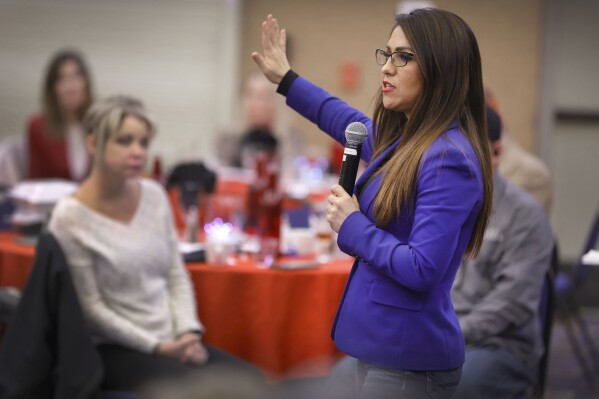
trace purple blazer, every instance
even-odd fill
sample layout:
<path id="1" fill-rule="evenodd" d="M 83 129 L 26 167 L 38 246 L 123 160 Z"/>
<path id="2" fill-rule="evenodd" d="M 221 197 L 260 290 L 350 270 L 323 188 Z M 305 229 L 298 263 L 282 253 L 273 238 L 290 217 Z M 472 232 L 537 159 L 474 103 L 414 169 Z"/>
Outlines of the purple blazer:
<path id="1" fill-rule="evenodd" d="M 405 209 L 385 230 L 376 227 L 373 211 L 381 180 L 380 176 L 367 185 L 360 199 L 360 212 L 354 212 L 342 224 L 338 237 L 338 244 L 341 250 L 356 257 L 332 329 L 332 337 L 340 350 L 365 362 L 382 367 L 405 370 L 449 370 L 461 366 L 464 361 L 464 340 L 451 302 L 450 291 L 457 270 L 468 243 L 483 200 L 483 184 L 479 161 L 469 141 L 454 121 L 423 156 L 420 169 L 413 213 Z M 371 119 L 313 84 L 291 72 L 279 86 L 279 91 L 287 95 L 287 104 L 342 144 L 345 144 L 344 132 L 349 123 L 359 121 L 365 124 L 369 131 L 369 137 L 363 146 L 361 158 L 369 164 L 355 185 L 358 193 L 371 175 L 394 149 L 398 142 L 373 161 L 373 125 Z"/>

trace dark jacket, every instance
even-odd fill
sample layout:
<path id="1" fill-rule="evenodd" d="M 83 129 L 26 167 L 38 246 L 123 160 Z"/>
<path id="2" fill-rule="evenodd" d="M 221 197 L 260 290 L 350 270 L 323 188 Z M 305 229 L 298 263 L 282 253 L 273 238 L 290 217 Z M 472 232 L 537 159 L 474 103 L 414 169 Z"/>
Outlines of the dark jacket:
<path id="1" fill-rule="evenodd" d="M 81 399 L 93 397 L 99 389 L 103 375 L 103 371 L 100 358 L 92 342 L 78 301 L 65 258 L 57 241 L 51 234 L 44 234 L 40 238 L 37 248 L 34 266 L 15 314 L 10 323 L 0 350 L 0 398 L 48 398 Z"/>

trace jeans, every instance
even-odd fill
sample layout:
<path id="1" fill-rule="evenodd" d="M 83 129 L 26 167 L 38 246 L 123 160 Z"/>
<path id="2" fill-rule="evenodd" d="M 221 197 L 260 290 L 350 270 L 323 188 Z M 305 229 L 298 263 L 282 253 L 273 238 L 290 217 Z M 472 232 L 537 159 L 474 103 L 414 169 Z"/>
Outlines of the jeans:
<path id="1" fill-rule="evenodd" d="M 466 359 L 463 369 L 462 379 L 459 384 L 454 397 L 456 399 L 511 399 L 523 396 L 526 389 L 534 383 L 531 373 L 524 365 L 521 360 L 505 350 L 488 348 L 474 348 L 466 350 Z"/>
<path id="2" fill-rule="evenodd" d="M 460 380 L 461 372 L 461 367 L 452 370 L 442 371 L 412 371 L 389 369 L 366 363 L 354 358 L 345 357 L 334 369 L 327 385 L 327 398 L 384 399 L 447 399 L 451 398 Z"/>

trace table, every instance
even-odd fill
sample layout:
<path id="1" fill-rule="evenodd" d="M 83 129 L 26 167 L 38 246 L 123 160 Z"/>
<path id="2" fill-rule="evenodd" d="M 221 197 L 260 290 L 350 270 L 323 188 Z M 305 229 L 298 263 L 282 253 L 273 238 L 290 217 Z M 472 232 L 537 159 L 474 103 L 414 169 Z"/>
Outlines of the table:
<path id="1" fill-rule="evenodd" d="M 205 341 L 252 363 L 273 377 L 284 376 L 318 376 L 326 374 L 334 362 L 340 355 L 330 338 L 330 329 L 351 265 L 351 258 L 344 258 L 314 269 L 290 270 L 259 269 L 251 260 L 240 261 L 234 266 L 215 266 L 199 263 L 188 263 L 187 267 L 194 285 L 199 316 L 207 329 Z M 33 262 L 35 247 L 17 243 L 18 235 L 9 233 L 0 233 L 0 286 L 14 286 L 20 288 L 24 287 Z"/>
<path id="2" fill-rule="evenodd" d="M 0 287 L 11 286 L 19 288 L 23 288 L 31 270 L 34 257 L 35 248 L 30 245 L 20 244 L 16 241 L 21 237 L 17 234 L 4 232 L 0 234 Z"/>

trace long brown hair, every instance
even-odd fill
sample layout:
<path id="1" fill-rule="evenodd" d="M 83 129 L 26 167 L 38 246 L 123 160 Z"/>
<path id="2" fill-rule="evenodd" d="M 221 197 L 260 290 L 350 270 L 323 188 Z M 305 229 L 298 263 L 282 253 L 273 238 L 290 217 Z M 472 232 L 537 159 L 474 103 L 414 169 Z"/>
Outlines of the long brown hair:
<path id="1" fill-rule="evenodd" d="M 386 226 L 404 209 L 412 210 L 421 160 L 426 151 L 439 136 L 443 134 L 453 120 L 458 120 L 461 129 L 473 147 L 479 161 L 483 177 L 484 201 L 475 223 L 474 229 L 466 251 L 466 256 L 475 256 L 480 249 L 492 207 L 492 175 L 486 127 L 485 104 L 480 53 L 475 36 L 467 24 L 455 14 L 437 9 L 420 9 L 407 14 L 398 14 L 394 28 L 400 27 L 414 50 L 416 59 L 423 77 L 422 91 L 408 120 L 405 114 L 384 108 L 380 89 L 377 97 L 373 118 L 377 127 L 374 158 L 378 156 L 401 136 L 401 142 L 390 159 L 378 173 L 385 173 L 375 204 L 375 215 L 378 226 Z"/>
<path id="2" fill-rule="evenodd" d="M 42 101 L 44 119 L 48 132 L 55 136 L 64 136 L 65 132 L 65 119 L 60 107 L 56 93 L 56 84 L 59 78 L 60 68 L 67 62 L 71 61 L 76 63 L 81 74 L 86 82 L 86 88 L 85 99 L 82 105 L 77 111 L 76 119 L 80 122 L 93 101 L 92 86 L 89 70 L 82 55 L 78 51 L 72 50 L 61 50 L 53 56 L 48 65 L 43 86 Z"/>

